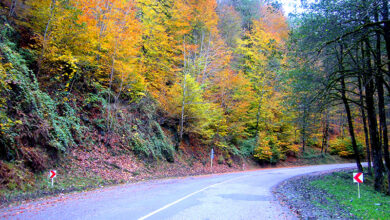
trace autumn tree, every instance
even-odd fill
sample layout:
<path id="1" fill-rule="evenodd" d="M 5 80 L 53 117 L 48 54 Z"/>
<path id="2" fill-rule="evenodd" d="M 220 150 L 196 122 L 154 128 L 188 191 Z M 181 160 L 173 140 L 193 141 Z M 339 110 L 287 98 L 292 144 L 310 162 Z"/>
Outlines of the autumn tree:
<path id="1" fill-rule="evenodd" d="M 258 145 L 255 156 L 262 160 L 277 162 L 280 158 L 282 145 L 288 146 L 290 143 L 281 143 L 281 137 L 277 137 L 276 132 L 280 129 L 284 129 L 274 127 L 284 114 L 283 112 L 275 112 L 274 106 L 281 104 L 277 97 L 281 95 L 278 91 L 281 87 L 279 74 L 282 74 L 281 65 L 285 62 L 283 58 L 285 41 L 288 32 L 288 28 L 284 17 L 280 11 L 274 10 L 272 6 L 264 4 L 260 13 L 264 16 L 257 20 L 252 21 L 252 27 L 240 41 L 239 39 L 239 45 L 237 50 L 240 55 L 241 62 L 240 67 L 251 82 L 252 89 L 255 94 L 255 98 L 251 101 L 251 122 L 249 125 L 252 129 L 253 134 Z M 289 142 L 285 137 L 283 142 Z M 284 132 L 289 133 L 288 129 Z M 288 126 L 287 124 L 282 126 Z"/>

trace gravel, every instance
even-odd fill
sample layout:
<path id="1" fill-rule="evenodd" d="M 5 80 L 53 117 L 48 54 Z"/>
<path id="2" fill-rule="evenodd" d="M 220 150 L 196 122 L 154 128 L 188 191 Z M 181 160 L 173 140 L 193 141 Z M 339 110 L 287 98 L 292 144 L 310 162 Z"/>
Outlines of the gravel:
<path id="1" fill-rule="evenodd" d="M 337 202 L 332 195 L 323 190 L 313 187 L 309 182 L 324 178 L 324 176 L 333 172 L 323 172 L 307 175 L 295 177 L 282 182 L 273 188 L 273 192 L 281 204 L 289 209 L 296 214 L 299 219 L 358 219 L 350 213 L 347 208 Z M 337 170 L 339 171 L 346 171 L 345 170 Z"/>

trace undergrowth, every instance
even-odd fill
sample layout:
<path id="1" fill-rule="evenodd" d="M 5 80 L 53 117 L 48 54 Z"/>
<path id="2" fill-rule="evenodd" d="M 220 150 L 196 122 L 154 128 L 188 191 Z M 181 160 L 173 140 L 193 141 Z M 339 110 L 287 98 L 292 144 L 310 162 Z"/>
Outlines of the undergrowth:
<path id="1" fill-rule="evenodd" d="M 13 29 L 3 15 L 0 19 L 1 26 L 0 29 L 0 63 L 1 81 L 0 92 L 1 96 L 0 109 L 0 159 L 2 160 L 0 164 L 0 189 L 5 186 L 9 189 L 16 190 L 28 190 L 29 186 L 36 184 L 33 174 L 40 173 L 53 166 L 68 149 L 77 145 L 78 140 L 82 134 L 83 127 L 77 114 L 75 99 L 71 94 L 61 91 L 55 91 L 50 96 L 48 92 L 42 90 L 35 75 L 29 66 L 30 63 L 26 60 L 36 56 L 35 51 L 21 48 L 13 41 L 19 38 L 18 33 Z"/>
<path id="2" fill-rule="evenodd" d="M 299 157 L 301 160 L 307 164 L 322 164 L 339 163 L 343 163 L 348 162 L 348 160 L 337 155 L 332 155 L 328 153 L 321 153 L 320 149 L 309 147 L 303 152 L 302 152 L 300 156 Z"/>

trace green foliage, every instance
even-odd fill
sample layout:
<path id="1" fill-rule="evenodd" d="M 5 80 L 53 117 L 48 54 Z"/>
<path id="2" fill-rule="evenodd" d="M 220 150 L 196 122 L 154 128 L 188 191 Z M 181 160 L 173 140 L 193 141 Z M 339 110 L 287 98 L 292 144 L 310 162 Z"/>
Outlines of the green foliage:
<path id="1" fill-rule="evenodd" d="M 181 82 L 174 85 L 172 89 L 168 92 L 171 99 L 170 105 L 172 105 L 174 109 L 172 112 L 175 118 L 181 119 L 183 113 L 184 123 L 184 133 L 192 133 L 201 136 L 204 143 L 210 144 L 213 138 L 216 134 L 223 136 L 226 129 L 224 126 L 224 121 L 226 120 L 223 116 L 222 109 L 216 104 L 205 100 L 204 95 L 204 88 L 200 83 L 195 80 L 197 79 L 189 74 L 183 74 Z M 184 112 L 181 111 L 184 103 Z"/>
<path id="2" fill-rule="evenodd" d="M 256 139 L 254 138 L 249 138 L 251 139 L 242 140 L 239 142 L 239 146 L 240 154 L 245 157 L 248 157 L 253 156 L 254 151 L 256 146 Z"/>
<path id="3" fill-rule="evenodd" d="M 104 97 L 107 97 L 110 92 L 107 88 L 105 88 L 100 84 L 96 82 L 93 82 L 92 86 L 98 92 L 94 93 L 90 93 L 86 94 L 86 97 L 83 102 L 83 107 L 90 111 L 91 108 L 95 108 L 101 111 L 105 108 L 107 107 L 107 99 Z"/>
<path id="4" fill-rule="evenodd" d="M 130 142 L 132 146 L 132 150 L 138 155 L 143 156 L 150 157 L 154 159 L 160 159 L 165 158 L 169 162 L 174 162 L 174 153 L 175 151 L 173 145 L 165 135 L 159 124 L 153 121 L 151 127 L 146 128 L 154 131 L 154 134 L 135 131 L 131 134 L 130 138 Z M 143 126 L 141 123 L 141 127 Z"/>
<path id="5" fill-rule="evenodd" d="M 156 105 L 152 100 L 145 98 L 136 103 L 128 110 L 136 112 L 136 115 L 142 115 L 142 119 L 137 117 L 134 115 L 128 115 L 129 119 L 124 115 L 126 123 L 125 124 L 119 123 L 113 129 L 122 136 L 126 138 L 130 148 L 138 156 L 157 160 L 161 159 L 165 159 L 169 162 L 174 162 L 174 156 L 175 150 L 171 141 L 166 135 L 159 123 L 156 121 L 157 113 Z"/>
<path id="6" fill-rule="evenodd" d="M 154 148 L 152 151 L 154 156 L 160 157 L 164 157 L 167 161 L 172 162 L 174 162 L 174 153 L 175 151 L 172 144 L 165 135 L 162 129 L 158 123 L 154 122 L 152 126 L 153 126 L 153 130 L 155 131 L 155 136 L 152 136 L 150 141 L 152 146 L 154 146 Z"/>
<path id="7" fill-rule="evenodd" d="M 270 163 L 272 164 L 276 164 L 281 158 L 281 153 L 278 147 L 274 146 L 272 146 L 271 149 L 272 155 L 270 159 Z"/>
<path id="8" fill-rule="evenodd" d="M 317 151 L 312 148 L 309 148 L 303 152 L 301 156 L 302 158 L 307 159 L 317 159 L 323 156 L 317 152 L 319 151 Z"/>
<path id="9" fill-rule="evenodd" d="M 31 91 L 35 99 L 35 103 L 37 107 L 37 112 L 38 116 L 48 122 L 49 130 L 49 144 L 59 150 L 64 151 L 68 148 L 75 145 L 75 144 L 72 132 L 73 130 L 75 132 L 76 136 L 80 136 L 80 131 L 81 127 L 80 124 L 80 120 L 77 116 L 75 110 L 71 106 L 70 101 L 65 101 L 55 100 L 51 98 L 48 94 L 38 90 L 34 91 Z M 61 97 L 67 98 L 65 95 L 57 94 Z M 62 114 L 58 112 L 59 108 Z"/>

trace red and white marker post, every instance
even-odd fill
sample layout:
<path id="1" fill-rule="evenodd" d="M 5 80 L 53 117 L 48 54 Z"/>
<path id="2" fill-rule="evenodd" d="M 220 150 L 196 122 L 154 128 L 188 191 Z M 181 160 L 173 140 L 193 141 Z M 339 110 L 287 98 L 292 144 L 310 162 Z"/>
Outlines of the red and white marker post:
<path id="1" fill-rule="evenodd" d="M 358 198 L 360 198 L 360 183 L 363 183 L 363 173 L 359 172 L 357 173 L 353 173 L 353 181 L 357 183 L 358 183 Z"/>
<path id="2" fill-rule="evenodd" d="M 54 184 L 54 178 L 55 178 L 57 174 L 56 175 L 56 170 L 50 170 L 49 175 L 50 180 L 51 178 L 51 184 L 52 188 Z"/>

